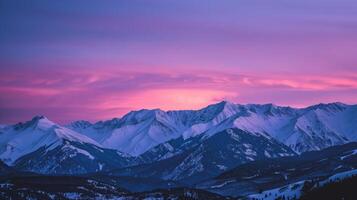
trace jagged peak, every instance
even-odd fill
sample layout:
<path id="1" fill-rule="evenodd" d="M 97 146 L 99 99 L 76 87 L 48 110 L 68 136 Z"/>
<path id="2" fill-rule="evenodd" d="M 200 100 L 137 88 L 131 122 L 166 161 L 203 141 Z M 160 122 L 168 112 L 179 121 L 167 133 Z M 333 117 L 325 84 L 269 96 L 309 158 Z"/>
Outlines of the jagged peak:
<path id="1" fill-rule="evenodd" d="M 125 121 L 135 121 L 137 122 L 145 120 L 149 118 L 157 119 L 158 118 L 165 114 L 166 112 L 160 109 L 140 109 L 142 110 L 132 111 L 130 112 L 124 116 L 123 116 L 122 120 Z"/>
<path id="2" fill-rule="evenodd" d="M 330 103 L 321 103 L 318 105 L 330 107 L 333 106 L 344 107 L 348 105 L 341 102 L 332 102 Z"/>
<path id="3" fill-rule="evenodd" d="M 37 126 L 46 126 L 46 127 L 55 125 L 55 123 L 49 120 L 47 117 L 43 116 L 37 116 L 35 117 L 31 120 L 35 122 Z"/>
<path id="4" fill-rule="evenodd" d="M 245 108 L 251 112 L 258 114 L 263 114 L 267 116 L 282 115 L 288 114 L 292 114 L 296 113 L 299 109 L 294 108 L 287 106 L 279 106 L 275 104 L 271 103 L 268 103 L 264 104 L 248 104 L 244 106 Z"/>
<path id="5" fill-rule="evenodd" d="M 198 111 L 202 111 L 213 110 L 219 112 L 221 112 L 228 109 L 229 111 L 229 109 L 238 107 L 238 104 L 235 104 L 229 101 L 224 100 L 214 104 L 211 104 L 200 110 Z"/>
<path id="6" fill-rule="evenodd" d="M 43 115 L 38 115 L 36 116 L 35 116 L 31 119 L 37 121 L 43 119 L 49 119 Z"/>
<path id="7" fill-rule="evenodd" d="M 31 127 L 36 128 L 45 128 L 43 129 L 49 128 L 57 124 L 51 121 L 46 117 L 42 115 L 37 115 L 30 120 L 26 122 L 21 122 L 14 125 L 15 129 L 23 129 Z"/>
<path id="8" fill-rule="evenodd" d="M 270 103 L 266 103 L 264 104 L 246 104 L 247 107 L 252 107 L 267 108 L 276 108 L 281 107 L 276 105 L 277 104 Z"/>
<path id="9" fill-rule="evenodd" d="M 311 110 L 315 110 L 319 109 L 324 110 L 341 110 L 345 109 L 348 105 L 340 102 L 333 102 L 329 103 L 321 103 L 307 107 L 304 109 Z"/>
<path id="10" fill-rule="evenodd" d="M 224 107 L 236 106 L 238 105 L 232 102 L 227 100 L 222 100 L 224 101 L 221 101 L 217 103 L 209 105 L 210 106 L 221 107 L 225 108 Z"/>

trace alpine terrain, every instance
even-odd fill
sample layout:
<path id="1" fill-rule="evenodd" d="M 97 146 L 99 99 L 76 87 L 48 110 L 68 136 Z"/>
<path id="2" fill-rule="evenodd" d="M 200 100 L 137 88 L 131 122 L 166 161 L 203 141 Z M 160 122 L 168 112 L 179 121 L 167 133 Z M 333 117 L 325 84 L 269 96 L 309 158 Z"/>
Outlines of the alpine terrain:
<path id="1" fill-rule="evenodd" d="M 31 196 L 35 199 L 147 199 L 233 199 L 237 198 L 260 199 L 273 199 L 281 197 L 298 198 L 307 198 L 323 188 L 328 183 L 346 179 L 341 185 L 351 182 L 357 166 L 357 105 L 349 105 L 341 103 L 320 104 L 302 108 L 283 107 L 270 104 L 252 104 L 242 105 L 224 101 L 196 110 L 165 111 L 158 109 L 133 111 L 119 118 L 92 123 L 82 120 L 63 125 L 58 124 L 43 116 L 36 116 L 29 121 L 0 127 L 0 197 L 5 198 L 19 198 Z"/>

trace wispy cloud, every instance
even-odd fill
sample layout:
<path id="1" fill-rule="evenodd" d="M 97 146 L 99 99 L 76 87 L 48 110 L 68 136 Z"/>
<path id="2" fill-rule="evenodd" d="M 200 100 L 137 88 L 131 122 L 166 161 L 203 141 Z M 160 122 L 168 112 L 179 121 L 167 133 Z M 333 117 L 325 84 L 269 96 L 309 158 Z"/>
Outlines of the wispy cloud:
<path id="1" fill-rule="evenodd" d="M 201 0 L 193 1 L 183 0 L 172 2 L 162 0 L 141 2 L 133 1 L 112 1 L 110 5 L 88 0 L 79 2 L 29 2 L 23 5 L 10 1 L 2 3 L 0 27 L 0 121 L 11 122 L 27 119 L 36 114 L 44 114 L 56 120 L 64 122 L 80 118 L 94 120 L 119 116 L 132 109 L 161 107 L 165 109 L 198 108 L 214 101 L 226 99 L 241 103 L 263 103 L 272 102 L 277 104 L 302 106 L 308 104 L 331 101 L 341 101 L 356 104 L 357 54 L 357 2 L 348 0 L 314 1 L 309 0 L 291 1 L 213 1 Z"/>
<path id="2" fill-rule="evenodd" d="M 91 121 L 119 116 L 133 109 L 150 108 L 159 108 L 167 110 L 178 109 L 196 109 L 221 100 L 230 100 L 239 103 L 245 103 L 256 102 L 261 103 L 270 102 L 287 105 L 298 105 L 295 96 L 283 96 L 291 92 L 308 93 L 313 95 L 323 93 L 349 93 L 353 90 L 357 90 L 356 75 L 315 76 L 294 76 L 278 75 L 271 76 L 267 75 L 251 76 L 242 74 L 226 73 L 212 71 L 192 72 L 158 72 L 146 73 L 133 71 L 113 70 L 82 70 L 78 69 L 58 72 L 47 71 L 27 73 L 25 77 L 20 73 L 2 73 L 0 81 L 1 104 L 0 108 L 3 113 L 12 109 L 17 110 L 21 108 L 32 111 L 28 114 L 45 114 L 63 122 L 75 119 L 67 113 L 76 112 L 82 113 L 74 116 L 84 119 L 88 118 L 88 112 L 94 112 L 96 117 L 90 117 Z M 305 95 L 300 97 L 300 105 L 314 103 L 315 99 Z M 340 101 L 351 102 L 357 100 L 350 97 L 341 96 Z M 56 109 L 69 112 L 59 116 L 52 112 Z M 319 101 L 329 101 L 327 97 L 319 99 Z M 3 121 L 6 115 L 3 114 Z"/>

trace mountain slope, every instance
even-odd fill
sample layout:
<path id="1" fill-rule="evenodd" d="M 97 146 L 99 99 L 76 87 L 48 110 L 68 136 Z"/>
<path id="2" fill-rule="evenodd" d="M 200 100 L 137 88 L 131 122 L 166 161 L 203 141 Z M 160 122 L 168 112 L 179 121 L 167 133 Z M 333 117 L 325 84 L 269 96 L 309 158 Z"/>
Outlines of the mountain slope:
<path id="1" fill-rule="evenodd" d="M 357 105 L 346 105 L 341 103 L 321 104 L 299 109 L 288 107 L 281 107 L 270 104 L 253 104 L 241 105 L 225 101 L 211 105 L 199 110 L 168 111 L 166 112 L 158 109 L 152 110 L 142 110 L 130 112 L 122 118 L 92 124 L 82 121 L 74 122 L 66 127 L 81 133 L 97 141 L 102 145 L 108 148 L 113 148 L 135 156 L 140 155 L 159 145 L 175 139 L 181 139 L 185 140 L 203 134 L 208 137 L 229 128 L 238 128 L 253 133 L 264 135 L 268 135 L 285 144 L 298 153 L 314 150 L 319 150 L 330 146 L 342 144 L 357 140 Z"/>
<path id="2" fill-rule="evenodd" d="M 277 157 L 295 155 L 295 153 L 287 147 L 271 138 L 259 135 L 252 134 L 238 129 L 228 129 L 210 137 L 206 138 L 201 135 L 188 139 L 182 146 L 187 145 L 188 148 L 182 147 L 182 152 L 172 157 L 155 162 L 151 164 L 141 165 L 117 170 L 109 173 L 115 175 L 141 177 L 154 177 L 169 180 L 180 180 L 189 183 L 197 182 L 204 179 L 217 175 L 226 170 L 246 162 L 273 157 Z"/>
<path id="3" fill-rule="evenodd" d="M 113 127 L 113 120 L 104 122 L 99 122 L 95 124 L 86 126 L 77 126 L 78 122 L 71 123 L 68 127 L 100 142 L 105 147 L 119 150 L 130 154 L 136 156 L 156 145 L 179 136 L 182 131 L 180 126 L 180 121 L 178 121 L 173 117 L 168 116 L 168 114 L 160 110 L 141 110 L 128 113 L 127 115 L 115 122 Z M 111 124 L 111 126 L 107 125 L 105 124 Z"/>
<path id="4" fill-rule="evenodd" d="M 45 147 L 50 150 L 62 144 L 63 140 L 74 141 L 84 143 L 92 144 L 100 146 L 97 142 L 83 135 L 77 133 L 69 129 L 60 126 L 52 122 L 45 117 L 41 116 L 36 116 L 30 121 L 24 123 L 20 123 L 13 126 L 7 126 L 0 130 L 0 158 L 8 164 L 11 164 L 20 157 L 27 154 L 32 152 L 42 147 Z"/>
<path id="5" fill-rule="evenodd" d="M 83 174 L 92 172 L 113 170 L 119 167 L 124 167 L 140 163 L 139 159 L 124 154 L 115 150 L 101 148 L 91 144 L 81 143 L 68 141 L 64 141 L 63 144 L 49 150 L 43 147 L 33 152 L 21 157 L 15 161 L 14 165 L 16 169 L 24 171 L 31 171 L 44 174 Z"/>
<path id="6" fill-rule="evenodd" d="M 0 139 L 0 159 L 9 164 L 15 166 L 17 169 L 22 170 L 48 174 L 72 174 L 85 173 L 97 171 L 114 169 L 114 168 L 127 166 L 138 163 L 138 159 L 115 150 L 111 150 L 103 148 L 95 141 L 83 135 L 58 125 L 43 117 L 36 117 L 25 123 L 20 123 L 13 126 L 7 126 L 1 130 Z"/>
<path id="7" fill-rule="evenodd" d="M 36 165 L 36 170 L 51 173 L 57 171 L 65 173 L 63 169 L 55 164 L 61 161 L 61 156 L 80 163 L 86 159 L 89 171 L 108 170 L 113 169 L 110 160 L 115 160 L 116 168 L 137 164 L 144 162 L 149 163 L 169 158 L 186 152 L 194 147 L 203 146 L 203 142 L 216 135 L 228 129 L 239 129 L 254 135 L 277 140 L 299 153 L 307 151 L 323 149 L 327 147 L 346 143 L 357 139 L 357 105 L 352 106 L 339 103 L 321 104 L 300 109 L 281 107 L 270 104 L 260 105 L 256 104 L 240 105 L 224 101 L 219 103 L 210 105 L 200 110 L 164 111 L 158 109 L 133 111 L 118 120 L 118 118 L 93 124 L 85 121 L 76 121 L 65 127 L 54 123 L 44 117 L 36 117 L 29 122 L 17 124 L 13 126 L 1 126 L 0 131 L 0 159 L 10 165 L 14 165 L 16 160 L 20 160 L 16 165 L 22 169 L 30 169 L 30 164 Z M 119 153 L 99 153 L 105 149 L 113 149 Z M 73 159 L 73 154 L 81 156 L 79 160 Z M 199 150 L 195 150 L 196 156 L 200 155 Z M 35 159 L 37 164 L 32 163 L 31 159 Z M 48 160 L 38 160 L 42 157 Z M 212 147 L 205 147 L 204 151 Z M 112 155 L 109 160 L 107 155 Z M 95 160 L 91 157 L 95 154 Z M 82 168 L 80 172 L 86 172 Z M 221 166 L 222 169 L 228 166 Z"/>
<path id="8" fill-rule="evenodd" d="M 244 164 L 223 173 L 214 179 L 208 180 L 197 185 L 198 188 L 203 189 L 223 195 L 242 196 L 257 193 L 261 190 L 266 190 L 301 181 L 315 178 L 326 177 L 342 172 L 352 170 L 357 168 L 357 143 L 348 143 L 348 144 L 332 147 L 319 151 L 307 152 L 297 156 L 286 157 L 256 161 Z"/>
<path id="9" fill-rule="evenodd" d="M 356 141 L 357 125 L 355 125 L 357 121 L 357 106 L 350 106 L 339 103 L 334 103 L 330 104 L 321 104 L 301 109 L 294 109 L 287 107 L 280 107 L 272 105 L 248 105 L 248 115 L 239 117 L 234 122 L 234 126 L 250 132 L 265 133 L 275 138 L 279 141 L 287 145 L 297 152 L 301 153 L 302 152 L 314 150 L 319 150 L 327 147 L 346 143 L 350 141 Z"/>
<path id="10" fill-rule="evenodd" d="M 2 162 L 1 160 L 0 162 L 0 176 L 2 176 L 10 174 L 16 173 L 16 170 Z"/>

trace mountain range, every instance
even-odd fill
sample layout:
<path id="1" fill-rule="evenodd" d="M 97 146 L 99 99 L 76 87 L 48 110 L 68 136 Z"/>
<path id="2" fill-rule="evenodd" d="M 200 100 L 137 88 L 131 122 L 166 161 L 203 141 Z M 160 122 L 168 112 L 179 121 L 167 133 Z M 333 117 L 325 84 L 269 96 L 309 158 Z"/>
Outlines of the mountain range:
<path id="1" fill-rule="evenodd" d="M 106 180 L 115 181 L 109 177 L 121 177 L 120 180 L 128 180 L 126 184 L 120 181 L 121 185 L 132 191 L 142 191 L 134 185 L 141 185 L 145 189 L 174 188 L 180 186 L 196 188 L 224 195 L 238 196 L 242 194 L 257 192 L 257 187 L 244 190 L 237 193 L 231 193 L 229 189 L 223 188 L 234 185 L 230 180 L 221 179 L 227 174 L 235 176 L 234 170 L 249 164 L 263 162 L 270 163 L 270 160 L 290 158 L 294 161 L 308 155 L 310 151 L 323 151 L 327 148 L 357 141 L 357 105 L 349 105 L 341 103 L 320 104 L 302 108 L 283 107 L 270 104 L 250 104 L 242 105 L 224 101 L 196 110 L 165 111 L 158 109 L 132 111 L 122 117 L 94 123 L 82 120 L 73 122 L 66 125 L 60 125 L 43 116 L 35 116 L 32 120 L 11 125 L 0 125 L 0 158 L 4 163 L 3 169 L 14 171 L 53 175 L 63 175 L 107 177 Z M 288 174 L 287 170 L 292 166 L 274 169 L 274 173 Z M 350 170 L 352 166 L 346 167 L 342 163 L 336 162 L 346 168 L 340 168 Z M 217 189 L 210 188 L 222 184 L 226 185 Z M 161 187 L 153 187 L 150 183 L 157 183 Z M 304 178 L 300 174 L 294 181 Z M 281 186 L 269 182 L 268 186 Z M 265 178 L 274 181 L 274 176 Z M 284 184 L 291 184 L 291 181 L 285 181 Z M 260 171 L 264 167 L 258 164 Z M 333 172 L 332 167 L 326 171 Z"/>
<path id="2" fill-rule="evenodd" d="M 307 152 L 300 155 L 259 160 L 240 165 L 217 176 L 203 181 L 195 185 L 188 186 L 173 182 L 164 183 L 150 178 L 137 178 L 125 177 L 103 172 L 91 174 L 66 176 L 58 175 L 44 175 L 19 171 L 0 161 L 0 199 L 64 199 L 68 200 L 83 199 L 108 199 L 135 200 L 148 199 L 152 200 L 181 199 L 187 200 L 218 199 L 230 200 L 235 199 L 260 200 L 281 199 L 355 199 L 357 193 L 354 187 L 357 182 L 357 142 L 339 145 L 318 151 Z"/>
<path id="3" fill-rule="evenodd" d="M 320 104 L 300 109 L 288 107 L 281 107 L 270 104 L 259 105 L 255 104 L 240 105 L 225 101 L 211 105 L 199 110 L 163 111 L 158 109 L 133 111 L 122 117 L 102 122 L 98 122 L 94 124 L 84 121 L 77 121 L 67 125 L 68 128 L 84 135 L 97 141 L 102 145 L 108 148 L 116 149 L 134 156 L 140 155 L 152 148 L 158 145 L 171 140 L 179 138 L 187 139 L 193 137 L 203 134 L 207 137 L 226 129 L 231 128 L 238 128 L 253 134 L 267 135 L 288 146 L 298 153 L 306 151 L 323 149 L 323 148 L 356 140 L 357 123 L 355 123 L 357 118 L 357 105 L 348 105 L 340 103 Z"/>

